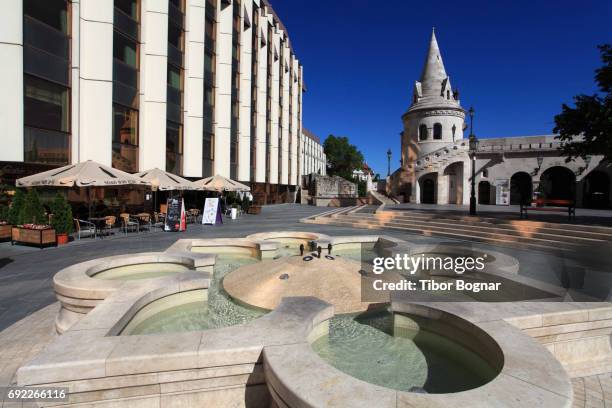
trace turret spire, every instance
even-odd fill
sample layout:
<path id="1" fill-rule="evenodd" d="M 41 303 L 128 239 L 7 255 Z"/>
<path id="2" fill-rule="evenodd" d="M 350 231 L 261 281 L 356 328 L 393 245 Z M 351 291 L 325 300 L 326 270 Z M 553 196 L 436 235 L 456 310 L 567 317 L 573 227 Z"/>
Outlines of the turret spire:
<path id="1" fill-rule="evenodd" d="M 429 48 L 425 63 L 420 80 L 422 88 L 422 96 L 436 96 L 440 95 L 442 84 L 447 77 L 439 48 L 435 34 L 435 27 L 433 27 Z"/>

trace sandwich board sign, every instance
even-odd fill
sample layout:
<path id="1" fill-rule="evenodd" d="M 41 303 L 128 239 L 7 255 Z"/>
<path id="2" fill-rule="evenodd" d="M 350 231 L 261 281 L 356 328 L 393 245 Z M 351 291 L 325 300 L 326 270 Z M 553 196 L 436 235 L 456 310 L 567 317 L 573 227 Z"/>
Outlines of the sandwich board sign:
<path id="1" fill-rule="evenodd" d="M 206 198 L 203 211 L 202 224 L 213 225 L 220 224 L 222 223 L 222 219 L 221 215 L 219 197 L 213 198 Z"/>
<path id="2" fill-rule="evenodd" d="M 168 198 L 167 203 L 167 211 L 165 221 L 164 230 L 171 232 L 176 232 L 180 231 L 181 225 L 181 215 L 182 205 L 178 198 Z"/>

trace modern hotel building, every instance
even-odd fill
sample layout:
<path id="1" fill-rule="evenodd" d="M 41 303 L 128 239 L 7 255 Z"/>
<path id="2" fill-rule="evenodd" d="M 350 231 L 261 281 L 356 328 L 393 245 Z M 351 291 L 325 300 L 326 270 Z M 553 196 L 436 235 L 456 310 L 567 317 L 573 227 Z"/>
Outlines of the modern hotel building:
<path id="1" fill-rule="evenodd" d="M 279 202 L 296 190 L 302 167 L 299 150 L 301 136 L 303 70 L 294 52 L 284 26 L 266 0 L 0 0 L 0 90 L 0 129 L 2 141 L 0 152 L 0 170 L 4 181 L 49 168 L 90 159 L 129 172 L 135 172 L 157 167 L 186 177 L 197 178 L 218 174 L 251 184 L 254 195 L 261 202 Z"/>
<path id="2" fill-rule="evenodd" d="M 315 135 L 306 128 L 302 128 L 301 149 L 301 154 L 302 162 L 301 174 L 306 175 L 313 173 L 324 175 L 327 175 L 326 170 L 327 162 L 325 153 L 319 137 Z"/>

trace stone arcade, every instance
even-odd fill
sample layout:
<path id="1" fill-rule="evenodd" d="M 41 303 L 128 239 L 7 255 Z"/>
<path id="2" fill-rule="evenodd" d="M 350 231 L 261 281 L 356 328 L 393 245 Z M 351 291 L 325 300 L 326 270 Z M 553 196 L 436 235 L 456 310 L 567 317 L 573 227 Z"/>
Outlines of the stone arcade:
<path id="1" fill-rule="evenodd" d="M 471 176 L 471 163 L 468 144 L 466 112 L 460 103 L 458 90 L 451 87 L 451 82 L 443 63 L 435 33 L 433 31 L 421 79 L 414 84 L 412 104 L 402 118 L 404 126 L 401 136 L 401 167 L 392 174 L 389 181 L 389 192 L 406 202 L 440 204 L 469 204 Z M 553 135 L 500 138 L 480 138 L 480 143 L 476 156 L 476 193 L 479 204 L 496 204 L 501 205 L 518 204 L 523 200 L 528 200 L 537 192 L 546 199 L 575 199 L 577 206 L 595 208 L 609 208 L 611 201 L 611 170 L 602 165 L 600 155 L 567 163 L 558 150 L 560 143 Z"/>

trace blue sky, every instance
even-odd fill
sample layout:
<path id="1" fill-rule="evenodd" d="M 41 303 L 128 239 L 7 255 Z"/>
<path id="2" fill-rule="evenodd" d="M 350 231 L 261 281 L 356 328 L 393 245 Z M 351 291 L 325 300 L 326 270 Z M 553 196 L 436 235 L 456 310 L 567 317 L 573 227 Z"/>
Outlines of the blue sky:
<path id="1" fill-rule="evenodd" d="M 386 152 L 389 147 L 394 153 L 392 168 L 399 167 L 399 133 L 402 129 L 401 116 L 409 106 L 414 81 L 419 78 L 428 46 L 432 26 L 436 26 L 436 33 L 447 72 L 454 87 L 459 88 L 462 105 L 466 108 L 473 105 L 476 111 L 474 126 L 478 137 L 533 135 L 552 133 L 554 115 L 559 112 L 562 102 L 570 102 L 574 94 L 595 92 L 593 70 L 600 65 L 597 43 L 612 42 L 612 1 L 476 1 L 466 2 L 382 0 L 270 0 L 286 27 L 298 57 L 304 66 L 304 78 L 308 90 L 304 96 L 304 125 L 323 139 L 329 134 L 347 136 L 363 152 L 368 164 L 378 172 L 386 175 Z"/>

